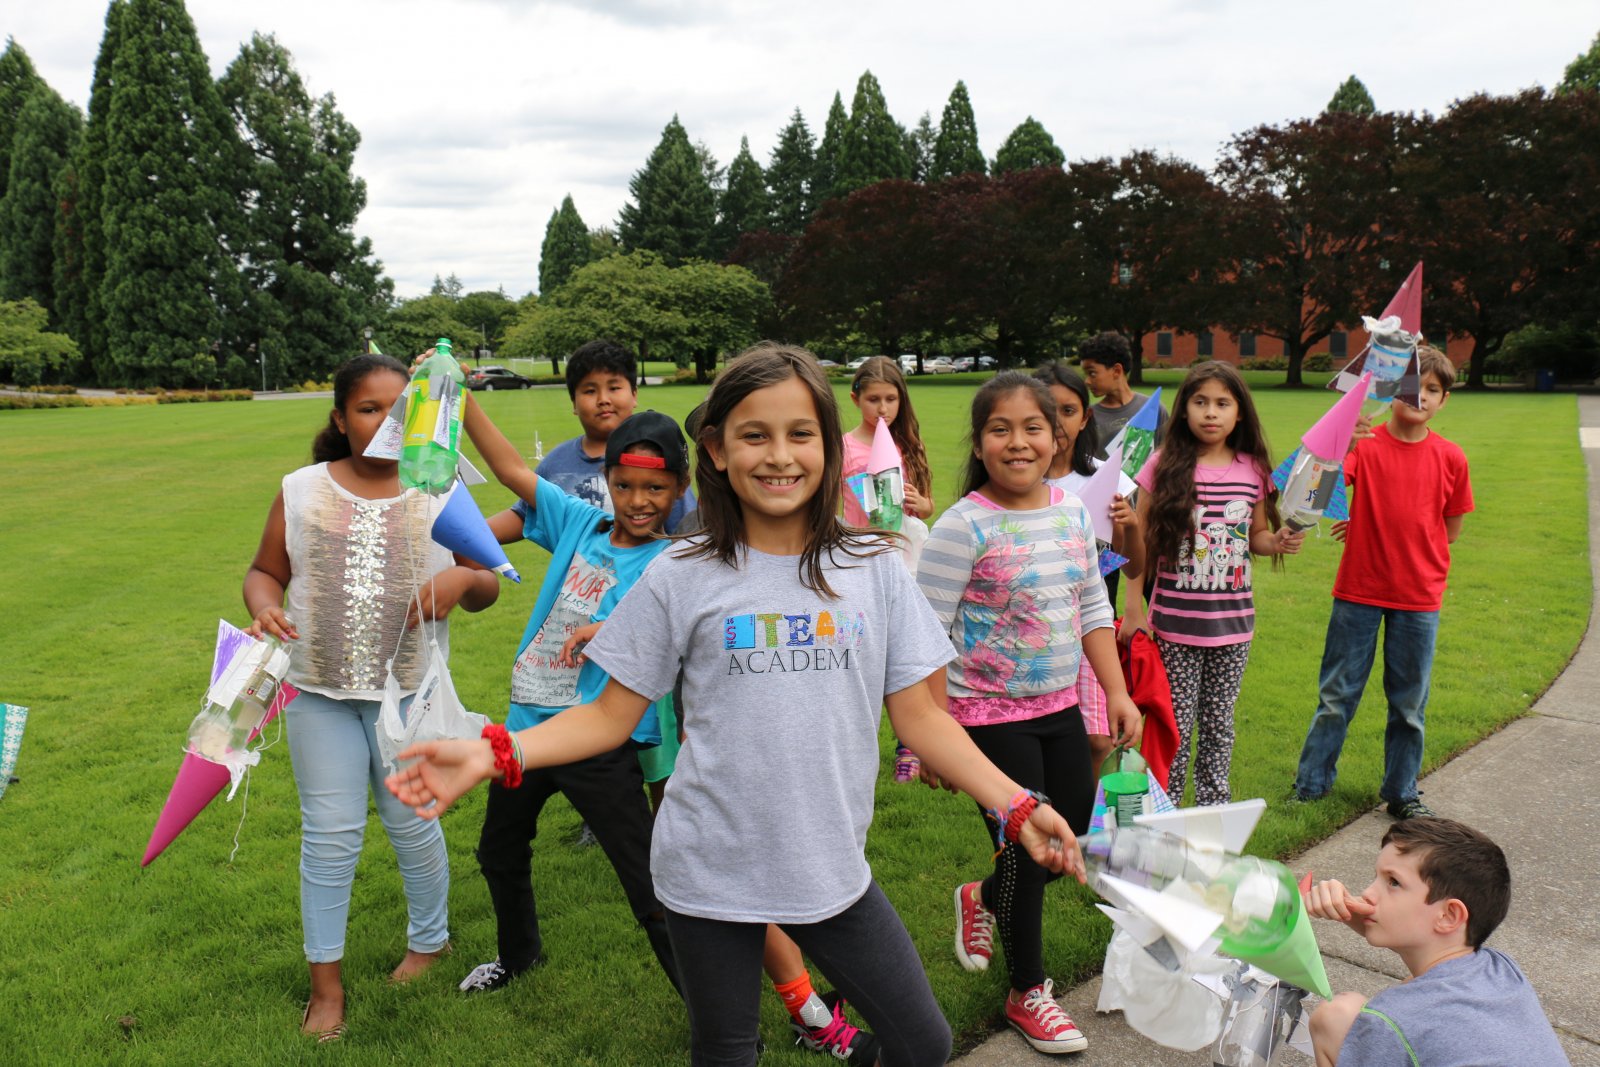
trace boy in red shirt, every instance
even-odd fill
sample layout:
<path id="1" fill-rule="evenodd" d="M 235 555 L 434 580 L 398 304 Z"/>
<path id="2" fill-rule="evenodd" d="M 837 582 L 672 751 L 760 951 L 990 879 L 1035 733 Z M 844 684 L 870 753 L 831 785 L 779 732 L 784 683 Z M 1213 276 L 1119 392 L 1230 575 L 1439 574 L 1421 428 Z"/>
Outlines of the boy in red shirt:
<path id="1" fill-rule="evenodd" d="M 1416 784 L 1424 749 L 1424 722 L 1440 608 L 1450 562 L 1449 545 L 1459 537 L 1463 516 L 1474 508 L 1466 458 L 1461 448 L 1428 429 L 1428 421 L 1446 403 L 1455 375 L 1453 365 L 1440 351 L 1426 346 L 1420 349 L 1420 410 L 1397 400 L 1387 423 L 1366 434 L 1346 457 L 1345 481 L 1354 488 L 1349 521 L 1333 523 L 1332 535 L 1346 544 L 1337 575 L 1320 677 L 1319 703 L 1303 747 L 1295 783 L 1295 798 L 1305 802 L 1330 793 L 1343 743 L 1371 671 L 1380 625 L 1384 631 L 1384 689 L 1388 704 L 1384 779 L 1379 793 L 1392 817 L 1403 819 L 1434 814 L 1420 799 Z"/>

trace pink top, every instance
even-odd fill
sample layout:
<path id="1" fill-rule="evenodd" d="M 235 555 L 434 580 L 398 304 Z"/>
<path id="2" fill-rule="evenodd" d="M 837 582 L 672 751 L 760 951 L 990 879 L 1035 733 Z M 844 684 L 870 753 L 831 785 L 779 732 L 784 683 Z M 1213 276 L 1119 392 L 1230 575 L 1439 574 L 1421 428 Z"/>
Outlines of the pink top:
<path id="1" fill-rule="evenodd" d="M 843 434 L 843 468 L 841 474 L 843 480 L 866 470 L 872 445 L 860 443 L 850 432 Z M 852 490 L 846 484 L 843 488 L 843 517 L 847 524 L 859 527 L 867 527 L 870 520 Z"/>

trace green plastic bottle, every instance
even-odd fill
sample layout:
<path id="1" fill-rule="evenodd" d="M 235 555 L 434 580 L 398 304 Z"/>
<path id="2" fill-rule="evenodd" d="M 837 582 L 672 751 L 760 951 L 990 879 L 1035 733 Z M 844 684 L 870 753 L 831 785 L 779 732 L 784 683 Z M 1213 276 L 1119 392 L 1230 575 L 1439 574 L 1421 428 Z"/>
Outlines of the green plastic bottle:
<path id="1" fill-rule="evenodd" d="M 398 474 L 403 485 L 433 495 L 445 493 L 454 482 L 459 454 L 459 439 L 462 416 L 461 387 L 465 377 L 451 354 L 451 342 L 441 337 L 436 343 L 434 352 L 416 370 L 408 387 L 408 399 Z"/>

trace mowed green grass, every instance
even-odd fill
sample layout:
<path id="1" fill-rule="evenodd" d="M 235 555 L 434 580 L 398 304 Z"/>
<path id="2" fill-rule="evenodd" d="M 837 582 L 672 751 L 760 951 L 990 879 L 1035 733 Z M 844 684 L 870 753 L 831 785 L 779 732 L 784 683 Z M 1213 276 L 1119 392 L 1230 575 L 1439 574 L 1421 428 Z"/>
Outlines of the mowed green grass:
<path id="1" fill-rule="evenodd" d="M 243 804 L 217 802 L 147 870 L 137 864 L 178 764 L 185 729 L 206 680 L 217 617 L 244 622 L 239 587 L 281 475 L 304 463 L 326 399 L 238 404 L 16 412 L 0 415 L 6 509 L 0 523 L 0 699 L 33 707 L 14 784 L 0 802 L 0 1039 L 6 1062 L 277 1063 L 313 1053 L 295 1031 L 307 989 L 298 914 L 298 810 L 286 745 L 269 749 L 252 781 L 237 859 L 227 862 Z M 688 1037 L 681 1007 L 658 970 L 600 851 L 566 845 L 578 822 L 561 800 L 547 808 L 534 865 L 548 963 L 500 994 L 464 999 L 454 985 L 470 966 L 494 956 L 493 916 L 472 854 L 484 806 L 480 792 L 444 818 L 452 863 L 452 958 L 406 989 L 384 981 L 404 949 L 404 904 L 392 855 L 374 817 L 357 876 L 345 964 L 351 1037 L 314 1053 L 331 1062 L 682 1064 Z M 1525 710 L 1572 654 L 1589 609 L 1584 475 L 1571 396 L 1457 393 L 1435 424 L 1469 453 L 1478 505 L 1457 545 L 1435 669 L 1426 758 L 1433 767 Z M 1374 803 L 1381 770 L 1383 699 L 1374 683 L 1354 727 L 1333 798 L 1295 811 L 1283 804 L 1311 709 L 1338 543 L 1314 536 L 1284 571 L 1257 569 L 1258 634 L 1239 705 L 1233 793 L 1272 801 L 1253 848 L 1288 857 Z M 1003 965 L 979 976 L 961 971 L 950 954 L 951 886 L 983 874 L 991 856 L 970 801 L 890 782 L 885 773 L 868 853 L 876 874 L 916 940 L 936 992 L 961 1041 L 977 1041 L 996 1020 L 1004 989 Z M 509 663 L 544 570 L 542 552 L 523 544 L 510 553 L 525 578 L 485 614 L 454 616 L 452 674 L 466 704 L 494 715 L 504 711 Z M 1057 984 L 1067 985 L 1098 967 L 1107 927 L 1082 890 L 1058 884 L 1047 897 L 1045 961 Z M 947 506 L 957 487 L 973 381 L 947 378 L 912 386 L 936 475 L 936 502 Z M 547 449 L 578 430 L 562 389 L 479 396 L 502 427 L 531 455 L 536 430 Z M 1260 388 L 1256 396 L 1278 457 L 1332 401 L 1326 391 Z M 781 1009 L 763 993 L 766 1065 L 816 1062 L 789 1048 Z M 681 418 L 703 395 L 694 387 L 651 387 L 639 401 Z M 510 496 L 492 484 L 475 493 L 486 512 L 508 505 Z"/>

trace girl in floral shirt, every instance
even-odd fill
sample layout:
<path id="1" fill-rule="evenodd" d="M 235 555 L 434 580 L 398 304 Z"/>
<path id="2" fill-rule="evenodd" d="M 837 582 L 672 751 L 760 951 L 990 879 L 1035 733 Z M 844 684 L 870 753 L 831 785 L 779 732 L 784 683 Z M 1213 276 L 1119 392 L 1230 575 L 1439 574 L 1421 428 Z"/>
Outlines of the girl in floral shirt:
<path id="1" fill-rule="evenodd" d="M 947 670 L 946 691 L 935 694 L 987 757 L 1025 788 L 1046 794 L 1078 834 L 1087 832 L 1095 781 L 1076 688 L 1080 659 L 1087 658 L 1106 687 L 1109 726 L 1117 742 L 1136 742 L 1140 718 L 1123 685 L 1111 624 L 1112 610 L 1099 574 L 1095 542 L 1086 511 L 1079 500 L 1045 481 L 1057 448 L 1055 402 L 1042 382 L 1009 371 L 997 376 L 975 394 L 972 410 L 972 444 L 963 497 L 936 522 L 919 566 L 918 583 L 955 645 L 959 657 Z M 1054 877 L 1009 843 L 998 852 L 991 876 L 956 888 L 956 958 L 969 970 L 985 970 L 992 954 L 992 931 L 997 921 L 1011 980 L 1005 1016 L 1037 1050 L 1052 1053 L 1080 1051 L 1088 1043 L 1055 1001 L 1043 968 L 1041 927 L 1044 885 Z M 1002 841 L 994 815 L 980 808 L 988 839 Z"/>

